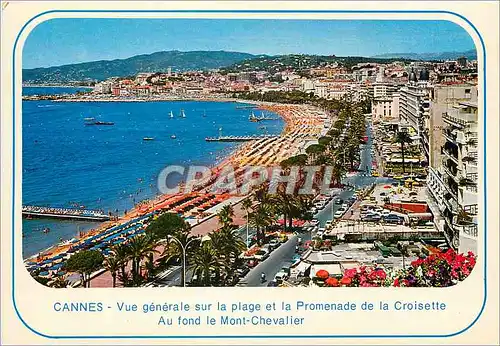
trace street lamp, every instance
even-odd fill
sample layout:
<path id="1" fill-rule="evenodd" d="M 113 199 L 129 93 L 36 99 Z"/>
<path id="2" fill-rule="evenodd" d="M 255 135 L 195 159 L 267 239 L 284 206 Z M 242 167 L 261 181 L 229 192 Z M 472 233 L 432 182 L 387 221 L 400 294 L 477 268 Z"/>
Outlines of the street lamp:
<path id="1" fill-rule="evenodd" d="M 180 246 L 182 250 L 183 254 L 183 263 L 182 261 L 183 268 L 183 287 L 186 287 L 186 266 L 187 268 L 186 261 L 186 252 L 189 245 L 192 242 L 200 239 L 200 237 L 194 237 L 185 244 L 187 245 L 183 245 L 181 241 L 177 238 L 174 236 L 170 235 L 167 237 L 177 242 Z M 208 236 L 204 236 L 206 237 L 201 238 L 201 243 L 202 242 L 207 240 L 210 239 Z"/>

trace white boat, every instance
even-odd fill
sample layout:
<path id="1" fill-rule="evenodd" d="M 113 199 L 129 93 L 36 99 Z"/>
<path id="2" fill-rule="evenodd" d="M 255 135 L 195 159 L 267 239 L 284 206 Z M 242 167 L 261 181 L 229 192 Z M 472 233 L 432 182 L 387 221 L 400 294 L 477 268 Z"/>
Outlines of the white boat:
<path id="1" fill-rule="evenodd" d="M 176 139 L 176 135 L 171 135 L 171 139 Z"/>
<path id="2" fill-rule="evenodd" d="M 186 116 L 183 109 L 181 109 L 180 117 L 183 118 L 187 117 Z"/>
<path id="3" fill-rule="evenodd" d="M 155 139 L 152 137 L 144 137 L 143 140 L 146 141 L 150 141 Z"/>
<path id="4" fill-rule="evenodd" d="M 170 118 L 174 118 L 174 115 L 172 111 L 170 111 Z"/>

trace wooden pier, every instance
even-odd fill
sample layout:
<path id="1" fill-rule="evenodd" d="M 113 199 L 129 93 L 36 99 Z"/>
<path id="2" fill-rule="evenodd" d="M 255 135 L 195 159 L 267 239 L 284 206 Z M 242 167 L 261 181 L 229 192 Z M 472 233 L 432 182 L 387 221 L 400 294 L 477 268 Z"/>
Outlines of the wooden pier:
<path id="1" fill-rule="evenodd" d="M 262 139 L 275 138 L 279 136 L 273 135 L 253 135 L 251 136 L 227 136 L 211 137 L 207 137 L 205 140 L 208 142 L 241 142 L 257 140 Z"/>
<path id="2" fill-rule="evenodd" d="M 52 218 L 72 220 L 99 221 L 106 221 L 110 220 L 113 216 L 94 210 L 83 209 L 63 208 L 44 207 L 34 206 L 22 206 L 22 216 L 27 219 L 34 218 Z"/>

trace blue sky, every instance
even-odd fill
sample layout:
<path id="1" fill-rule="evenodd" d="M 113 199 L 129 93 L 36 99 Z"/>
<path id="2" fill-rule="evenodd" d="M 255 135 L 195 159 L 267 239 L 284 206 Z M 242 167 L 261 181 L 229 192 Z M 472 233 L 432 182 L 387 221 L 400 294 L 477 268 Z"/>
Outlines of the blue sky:
<path id="1" fill-rule="evenodd" d="M 222 50 L 274 55 L 297 53 L 344 56 L 348 55 L 367 56 L 388 53 L 418 53 L 463 51 L 475 48 L 473 42 L 464 29 L 453 23 L 445 21 L 397 21 L 325 20 L 321 21 L 297 20 L 238 20 L 164 19 L 52 19 L 37 26 L 30 34 L 26 41 L 23 52 L 23 68 L 45 67 L 90 61 L 116 59 L 166 50 Z"/>

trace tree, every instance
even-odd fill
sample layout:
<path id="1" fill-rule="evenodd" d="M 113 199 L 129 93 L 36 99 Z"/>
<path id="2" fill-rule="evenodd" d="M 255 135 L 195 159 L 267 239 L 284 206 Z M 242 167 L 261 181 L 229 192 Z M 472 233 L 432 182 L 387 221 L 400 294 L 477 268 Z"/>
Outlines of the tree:
<path id="1" fill-rule="evenodd" d="M 118 263 L 120 272 L 119 276 L 120 280 L 124 286 L 128 286 L 128 276 L 126 272 L 126 267 L 130 258 L 130 249 L 126 244 L 122 243 L 116 245 L 112 247 L 111 251 L 116 259 Z"/>
<path id="2" fill-rule="evenodd" d="M 155 219 L 148 225 L 146 229 L 146 233 L 150 233 L 158 240 L 168 240 L 168 237 L 175 234 L 179 232 L 189 232 L 190 228 L 189 224 L 187 224 L 183 218 L 177 214 L 173 213 L 164 213 Z"/>
<path id="3" fill-rule="evenodd" d="M 274 223 L 275 219 L 274 216 L 274 208 L 270 204 L 264 203 L 259 203 L 254 209 L 249 218 L 250 220 L 250 224 L 256 228 L 257 236 L 257 240 L 259 244 L 262 244 L 266 228 Z"/>
<path id="4" fill-rule="evenodd" d="M 193 261 L 194 271 L 197 277 L 198 284 L 202 286 L 211 286 L 212 277 L 212 273 L 220 267 L 220 260 L 218 254 L 216 250 L 213 246 L 211 241 L 204 241 L 195 253 L 193 257 Z"/>
<path id="5" fill-rule="evenodd" d="M 144 279 L 141 274 L 140 269 L 143 258 L 157 251 L 155 248 L 157 244 L 154 238 L 151 234 L 146 234 L 144 235 L 138 235 L 134 237 L 128 242 L 128 246 L 130 251 L 129 253 L 132 260 L 131 274 L 133 283 L 134 286 L 138 286 Z"/>
<path id="6" fill-rule="evenodd" d="M 112 279 L 112 288 L 116 287 L 116 285 L 117 273 L 120 268 L 121 264 L 117 256 L 113 255 L 107 256 L 104 262 L 104 267 L 111 273 Z"/>
<path id="7" fill-rule="evenodd" d="M 100 252 L 96 250 L 83 250 L 71 256 L 66 262 L 64 267 L 66 271 L 79 273 L 81 277 L 82 287 L 90 287 L 90 275 L 94 272 L 101 268 L 104 260 L 104 256 Z"/>
<path id="8" fill-rule="evenodd" d="M 196 249 L 199 245 L 200 242 L 195 240 L 199 238 L 192 237 L 189 233 L 182 232 L 175 235 L 175 240 L 171 243 L 173 247 L 165 249 L 169 254 L 169 260 L 174 259 L 179 259 L 182 264 L 182 271 L 183 273 L 187 270 L 188 264 L 187 259 L 196 253 Z M 183 275 L 181 275 L 181 286 L 184 286 L 184 281 L 185 279 Z M 183 255 L 185 250 L 185 256 Z"/>
<path id="9" fill-rule="evenodd" d="M 402 166 L 403 174 L 405 173 L 405 144 L 407 143 L 411 143 L 412 141 L 410 135 L 405 131 L 399 131 L 396 138 L 396 142 L 400 143 L 401 147 L 402 162 Z"/>
<path id="10" fill-rule="evenodd" d="M 223 227 L 233 224 L 234 210 L 232 206 L 230 205 L 224 205 L 226 206 L 222 207 L 218 214 L 217 214 L 219 222 L 222 226 Z"/>
<path id="11" fill-rule="evenodd" d="M 246 237 L 245 242 L 247 249 L 248 247 L 248 242 L 249 224 L 249 213 L 253 205 L 253 203 L 251 197 L 247 197 L 242 203 L 242 206 L 243 208 L 246 212 Z"/>

